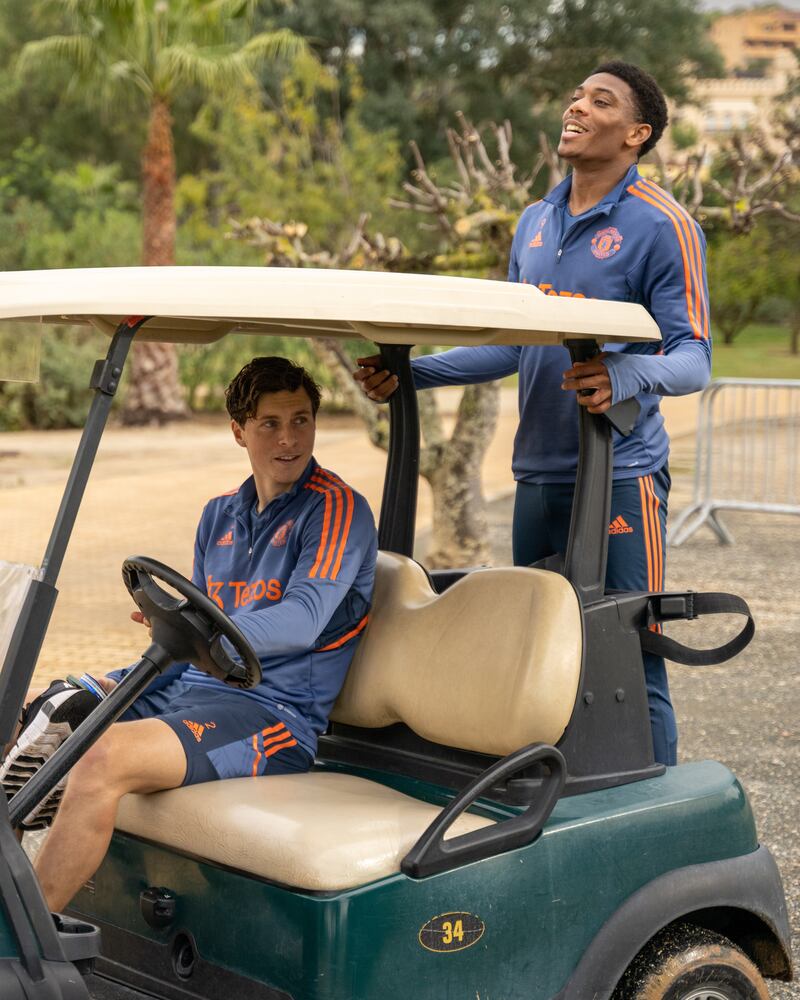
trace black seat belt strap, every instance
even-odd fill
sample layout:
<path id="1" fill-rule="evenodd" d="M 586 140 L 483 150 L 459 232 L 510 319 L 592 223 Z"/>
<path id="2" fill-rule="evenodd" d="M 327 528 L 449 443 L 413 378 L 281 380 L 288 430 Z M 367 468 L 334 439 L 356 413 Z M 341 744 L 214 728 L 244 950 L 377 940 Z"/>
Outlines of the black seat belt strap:
<path id="1" fill-rule="evenodd" d="M 642 650 L 689 666 L 705 666 L 724 662 L 735 656 L 749 644 L 755 632 L 755 625 L 748 605 L 741 597 L 724 593 L 705 593 L 686 592 L 682 593 L 652 594 L 648 603 L 647 626 L 639 631 Z M 727 643 L 711 649 L 694 649 L 651 629 L 650 626 L 671 620 L 692 619 L 711 614 L 741 614 L 747 618 L 747 622 L 739 634 Z"/>

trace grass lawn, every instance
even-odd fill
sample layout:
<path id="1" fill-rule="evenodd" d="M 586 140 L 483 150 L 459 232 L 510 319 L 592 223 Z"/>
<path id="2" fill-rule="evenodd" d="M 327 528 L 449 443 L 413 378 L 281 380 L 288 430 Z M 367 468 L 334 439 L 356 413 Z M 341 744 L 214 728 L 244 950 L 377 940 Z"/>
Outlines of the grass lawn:
<path id="1" fill-rule="evenodd" d="M 787 327 L 774 325 L 752 325 L 739 334 L 731 345 L 722 344 L 722 334 L 711 331 L 714 338 L 712 361 L 713 377 L 800 379 L 800 355 L 789 354 L 790 334 Z"/>

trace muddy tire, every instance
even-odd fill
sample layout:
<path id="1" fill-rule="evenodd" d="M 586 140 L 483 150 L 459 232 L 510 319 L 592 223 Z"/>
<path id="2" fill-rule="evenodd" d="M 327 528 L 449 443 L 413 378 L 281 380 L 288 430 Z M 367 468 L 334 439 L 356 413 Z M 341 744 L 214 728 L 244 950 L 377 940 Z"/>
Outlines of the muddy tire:
<path id="1" fill-rule="evenodd" d="M 615 989 L 612 1000 L 770 1000 L 765 982 L 753 962 L 732 942 L 720 934 L 687 924 L 674 924 L 660 933 L 638 954 Z"/>

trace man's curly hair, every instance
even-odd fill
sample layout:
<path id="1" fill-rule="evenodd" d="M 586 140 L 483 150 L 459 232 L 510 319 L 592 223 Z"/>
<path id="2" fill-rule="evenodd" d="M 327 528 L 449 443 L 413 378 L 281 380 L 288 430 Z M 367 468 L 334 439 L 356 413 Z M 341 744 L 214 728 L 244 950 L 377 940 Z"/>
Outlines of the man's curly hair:
<path id="1" fill-rule="evenodd" d="M 259 399 L 262 394 L 284 391 L 294 392 L 302 388 L 308 394 L 314 416 L 318 411 L 321 399 L 320 388 L 305 369 L 289 360 L 281 357 L 272 356 L 254 358 L 240 370 L 228 386 L 225 393 L 226 407 L 231 418 L 241 426 L 245 424 L 248 418 L 256 415 Z"/>
<path id="2" fill-rule="evenodd" d="M 616 60 L 604 63 L 594 69 L 590 75 L 605 73 L 615 76 L 624 81 L 632 89 L 635 108 L 639 122 L 651 125 L 652 131 L 650 136 L 640 148 L 638 153 L 639 159 L 654 148 L 661 137 L 668 122 L 668 113 L 666 101 L 663 93 L 653 77 L 636 65 Z"/>

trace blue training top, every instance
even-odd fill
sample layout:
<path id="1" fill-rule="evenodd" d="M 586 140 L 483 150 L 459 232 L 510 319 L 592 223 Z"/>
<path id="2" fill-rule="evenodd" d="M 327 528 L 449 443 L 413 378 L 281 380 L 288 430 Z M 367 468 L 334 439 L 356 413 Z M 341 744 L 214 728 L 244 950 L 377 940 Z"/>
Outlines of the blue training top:
<path id="1" fill-rule="evenodd" d="M 229 614 L 261 658 L 263 682 L 251 690 L 233 689 L 188 663 L 175 664 L 149 687 L 149 692 L 163 687 L 179 676 L 184 682 L 236 692 L 259 701 L 284 721 L 301 746 L 313 756 L 363 630 L 367 623 L 377 558 L 377 538 L 372 514 L 366 500 L 334 474 L 321 468 L 313 458 L 297 483 L 255 515 L 257 496 L 252 475 L 236 492 L 211 499 L 204 508 L 195 538 L 193 582 Z M 128 670 L 110 672 L 109 676 L 120 679 Z M 234 649 L 224 640 L 228 653 Z"/>
<path id="2" fill-rule="evenodd" d="M 634 164 L 616 187 L 597 206 L 577 217 L 567 216 L 568 228 L 563 232 L 572 176 L 523 212 L 513 239 L 508 280 L 534 284 L 546 294 L 642 303 L 661 330 L 662 343 L 603 345 L 609 356 L 605 359 L 615 402 L 636 396 L 642 409 L 632 434 L 627 439 L 614 432 L 614 479 L 624 479 L 650 474 L 665 465 L 670 447 L 658 403 L 661 395 L 682 395 L 702 389 L 710 378 L 711 351 L 704 235 L 695 221 L 659 186 L 642 178 Z M 574 482 L 577 470 L 578 426 L 575 392 L 560 389 L 563 374 L 572 364 L 564 347 L 459 347 L 439 354 L 413 359 L 413 369 L 416 388 L 490 381 L 519 371 L 519 428 L 514 443 L 513 472 L 516 480 L 534 483 Z"/>

